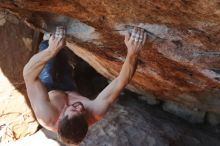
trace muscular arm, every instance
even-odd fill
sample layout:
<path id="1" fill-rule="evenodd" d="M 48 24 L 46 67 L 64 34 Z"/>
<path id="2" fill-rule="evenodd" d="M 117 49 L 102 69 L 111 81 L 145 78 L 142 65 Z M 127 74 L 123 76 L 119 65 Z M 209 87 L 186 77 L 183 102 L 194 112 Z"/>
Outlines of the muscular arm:
<path id="1" fill-rule="evenodd" d="M 25 66 L 23 71 L 23 75 L 27 90 L 27 92 L 30 102 L 35 114 L 37 119 L 38 119 L 39 123 L 45 127 L 50 130 L 54 130 L 49 128 L 54 124 L 54 117 L 57 116 L 57 112 L 50 102 L 47 89 L 46 88 L 39 79 L 38 77 L 40 73 L 45 65 L 52 57 L 56 55 L 63 45 L 63 40 L 54 38 L 55 37 L 51 37 L 49 41 L 49 47 L 43 51 L 40 52 L 33 56 Z"/>
<path id="2" fill-rule="evenodd" d="M 105 115 L 109 108 L 115 101 L 120 93 L 131 80 L 135 72 L 137 64 L 137 61 L 138 55 L 145 42 L 146 36 L 146 35 L 143 30 L 135 28 L 137 29 L 133 30 L 132 35 L 137 33 L 138 34 L 143 37 L 143 41 L 141 42 L 135 42 L 130 36 L 126 36 L 125 41 L 125 43 L 128 49 L 128 53 L 126 59 L 118 76 L 118 77 L 113 80 L 97 97 L 93 102 L 92 107 L 93 107 L 92 110 L 94 114 L 94 116 L 98 119 Z"/>
<path id="3" fill-rule="evenodd" d="M 33 81 L 38 80 L 38 76 L 42 70 L 43 68 L 46 64 L 52 57 L 56 55 L 56 53 L 52 51 L 53 50 L 47 48 L 47 49 L 44 50 L 34 55 L 25 66 L 23 72 L 24 80 L 27 82 L 35 82 Z"/>

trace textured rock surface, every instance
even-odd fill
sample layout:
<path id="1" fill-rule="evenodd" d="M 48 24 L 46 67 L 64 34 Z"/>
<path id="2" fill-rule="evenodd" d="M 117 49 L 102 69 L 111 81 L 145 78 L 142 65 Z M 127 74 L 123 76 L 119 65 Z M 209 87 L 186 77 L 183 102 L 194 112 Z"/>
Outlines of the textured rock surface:
<path id="1" fill-rule="evenodd" d="M 219 36 L 220 20 L 220 4 L 218 0 L 209 1 L 209 0 L 188 1 L 184 0 L 157 1 L 151 0 L 127 1 L 123 0 L 119 1 L 106 0 L 100 1 L 96 0 L 64 1 L 59 1 L 55 0 L 49 1 L 38 1 L 20 0 L 12 1 L 6 0 L 0 3 L 0 7 L 9 9 L 15 14 L 24 20 L 30 27 L 37 28 L 43 31 L 53 32 L 56 25 L 66 25 L 69 38 L 69 48 L 74 49 L 75 53 L 85 60 L 99 72 L 109 79 L 113 79 L 118 73 L 125 57 L 126 52 L 126 48 L 123 42 L 123 34 L 133 26 L 139 26 L 148 30 L 148 40 L 140 56 L 140 64 L 133 80 L 128 87 L 134 91 L 143 94 L 150 92 L 163 100 L 171 100 L 191 107 L 195 107 L 202 110 L 220 113 L 220 51 Z M 3 24 L 4 20 L 0 22 Z"/>
<path id="2" fill-rule="evenodd" d="M 193 108 L 195 109 L 190 109 L 184 106 L 176 104 L 177 103 L 169 102 L 165 102 L 162 107 L 163 107 L 163 110 L 174 114 L 192 123 L 202 123 L 204 122 L 205 112 L 201 111 L 197 110 L 199 109 Z"/>
<path id="3" fill-rule="evenodd" d="M 191 124 L 187 124 L 176 117 L 170 114 L 163 111 L 157 107 L 153 107 L 145 104 L 142 102 L 135 100 L 135 98 L 131 96 L 127 97 L 120 97 L 119 103 L 114 106 L 103 120 L 99 122 L 91 128 L 87 136 L 87 137 L 81 145 L 82 146 L 91 146 L 95 145 L 102 146 L 164 146 L 218 146 L 220 143 L 219 139 L 220 135 L 219 126 L 213 127 L 197 127 Z"/>
<path id="4" fill-rule="evenodd" d="M 15 142 L 8 143 L 4 143 L 0 144 L 0 146 L 63 146 L 55 140 L 52 140 L 54 139 L 46 137 L 49 136 L 45 134 L 43 130 L 39 130 L 38 132 L 31 136 L 28 136 Z"/>
<path id="5" fill-rule="evenodd" d="M 137 98 L 146 102 L 150 105 L 156 105 L 160 104 L 160 102 L 156 97 L 151 94 L 147 94 L 147 96 L 145 93 L 145 96 L 140 96 Z"/>
<path id="6" fill-rule="evenodd" d="M 220 115 L 215 113 L 208 112 L 207 115 L 207 122 L 212 125 L 216 125 L 220 124 Z"/>
<path id="7" fill-rule="evenodd" d="M 30 49 L 31 51 L 32 45 L 32 39 L 33 31 L 25 25 L 23 23 L 19 23 L 18 19 L 14 16 L 9 14 L 4 14 L 0 12 L 0 17 L 5 20 L 4 25 L 0 25 L 0 38 L 1 42 L 0 49 L 0 141 L 11 141 L 16 140 L 25 136 L 30 135 L 36 132 L 38 125 L 25 99 L 25 91 L 26 91 L 22 75 L 23 66 L 27 61 L 31 54 Z"/>

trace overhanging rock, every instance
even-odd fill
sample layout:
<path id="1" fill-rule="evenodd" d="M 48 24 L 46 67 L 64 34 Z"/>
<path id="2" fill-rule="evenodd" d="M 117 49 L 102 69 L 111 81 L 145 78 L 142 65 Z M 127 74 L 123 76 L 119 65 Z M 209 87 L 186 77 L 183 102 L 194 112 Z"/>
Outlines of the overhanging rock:
<path id="1" fill-rule="evenodd" d="M 148 33 L 148 41 L 145 45 L 139 57 L 139 65 L 134 77 L 128 88 L 143 95 L 149 92 L 162 100 L 171 100 L 190 107 L 205 111 L 209 111 L 220 114 L 220 37 L 219 33 L 220 27 L 220 19 L 219 2 L 215 1 L 202 0 L 194 1 L 186 1 L 178 0 L 154 2 L 153 0 L 145 1 L 146 0 L 137 1 L 115 1 L 109 0 L 99 1 L 95 0 L 91 1 L 86 0 L 76 1 L 39 1 L 35 2 L 26 0 L 19 0 L 15 1 L 5 1 L 0 3 L 0 7 L 5 8 L 9 10 L 22 19 L 31 27 L 39 30 L 43 32 L 53 32 L 56 25 L 65 25 L 67 29 L 68 39 L 68 47 L 92 66 L 100 73 L 109 79 L 112 79 L 118 75 L 126 55 L 126 48 L 124 44 L 124 38 L 123 34 L 127 31 L 130 31 L 133 26 L 138 26 L 144 28 Z"/>

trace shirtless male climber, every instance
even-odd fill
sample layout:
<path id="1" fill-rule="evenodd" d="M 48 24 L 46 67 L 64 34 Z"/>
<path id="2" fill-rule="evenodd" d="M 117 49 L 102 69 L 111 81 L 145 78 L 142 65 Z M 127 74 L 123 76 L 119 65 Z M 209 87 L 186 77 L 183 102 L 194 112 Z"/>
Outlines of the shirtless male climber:
<path id="1" fill-rule="evenodd" d="M 63 36 L 59 37 L 51 36 L 49 40 L 49 44 L 45 41 L 40 44 L 40 51 L 32 57 L 29 61 L 25 66 L 23 71 L 23 75 L 26 86 L 29 99 L 34 112 L 38 121 L 42 126 L 51 131 L 58 133 L 58 137 L 61 142 L 68 144 L 79 144 L 83 139 L 86 135 L 89 126 L 98 121 L 103 117 L 111 106 L 116 100 L 120 93 L 131 80 L 135 72 L 139 53 L 143 46 L 145 42 L 146 38 L 146 34 L 143 29 L 139 28 L 134 28 L 131 33 L 125 36 L 125 43 L 127 47 L 127 55 L 125 61 L 119 74 L 94 100 L 91 100 L 78 94 L 73 88 L 69 87 L 65 88 L 65 86 L 61 85 L 56 88 L 52 88 L 51 82 L 56 85 L 56 83 L 50 80 L 52 80 L 48 71 L 50 69 L 50 65 L 53 65 L 53 59 L 62 49 L 65 45 L 65 37 Z"/>

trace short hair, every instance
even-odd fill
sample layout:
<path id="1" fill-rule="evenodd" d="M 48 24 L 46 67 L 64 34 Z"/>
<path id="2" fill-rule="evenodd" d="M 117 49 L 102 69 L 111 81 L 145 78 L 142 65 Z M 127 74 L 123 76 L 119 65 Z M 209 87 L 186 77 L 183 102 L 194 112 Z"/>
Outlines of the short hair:
<path id="1" fill-rule="evenodd" d="M 88 124 L 83 114 L 82 114 L 75 116 L 68 119 L 68 117 L 67 115 L 59 121 L 58 128 L 58 137 L 60 141 L 66 144 L 78 144 L 83 140 L 87 133 L 88 129 Z"/>

